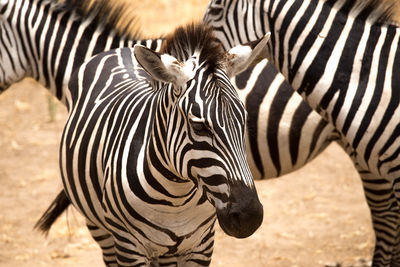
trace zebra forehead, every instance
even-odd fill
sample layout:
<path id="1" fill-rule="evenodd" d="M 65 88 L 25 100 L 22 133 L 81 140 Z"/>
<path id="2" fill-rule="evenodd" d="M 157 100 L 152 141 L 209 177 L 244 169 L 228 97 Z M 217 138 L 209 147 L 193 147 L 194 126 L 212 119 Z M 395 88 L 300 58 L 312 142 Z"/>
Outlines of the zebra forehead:
<path id="1" fill-rule="evenodd" d="M 196 24 L 192 23 L 185 26 L 178 27 L 175 31 L 166 37 L 160 50 L 160 53 L 166 53 L 171 55 L 183 62 L 187 61 L 189 59 L 198 52 L 200 64 L 205 62 L 209 68 L 213 71 L 218 68 L 222 68 L 225 61 L 225 52 L 219 40 L 214 36 L 212 27 L 211 27 L 203 23 Z"/>
<path id="2" fill-rule="evenodd" d="M 219 85 L 213 87 L 212 85 L 213 89 L 205 91 L 199 94 L 193 93 L 193 97 L 189 100 L 190 104 L 187 106 L 192 114 L 197 117 L 208 117 L 213 118 L 213 116 L 224 117 L 237 117 L 241 121 L 245 119 L 246 115 L 246 111 L 242 102 L 234 89 L 230 91 L 222 89 Z M 217 82 L 214 84 L 222 84 Z"/>

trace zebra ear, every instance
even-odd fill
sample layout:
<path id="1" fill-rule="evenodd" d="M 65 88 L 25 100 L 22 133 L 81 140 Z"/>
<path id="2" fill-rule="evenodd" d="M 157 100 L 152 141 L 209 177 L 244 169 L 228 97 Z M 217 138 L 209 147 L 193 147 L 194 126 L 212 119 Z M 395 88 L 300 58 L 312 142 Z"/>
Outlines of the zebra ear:
<path id="1" fill-rule="evenodd" d="M 239 45 L 232 48 L 226 52 L 227 63 L 226 61 L 226 72 L 229 77 L 232 77 L 246 70 L 250 66 L 255 65 L 267 57 L 267 44 L 270 38 L 270 33 L 267 33 L 265 36 L 257 40 L 243 45 Z"/>
<path id="2" fill-rule="evenodd" d="M 134 55 L 138 62 L 144 69 L 147 72 L 156 80 L 168 83 L 172 83 L 178 86 L 181 86 L 186 83 L 189 79 L 189 75 L 187 75 L 185 65 L 172 56 L 167 54 L 160 54 L 144 46 L 140 45 L 134 45 Z"/>

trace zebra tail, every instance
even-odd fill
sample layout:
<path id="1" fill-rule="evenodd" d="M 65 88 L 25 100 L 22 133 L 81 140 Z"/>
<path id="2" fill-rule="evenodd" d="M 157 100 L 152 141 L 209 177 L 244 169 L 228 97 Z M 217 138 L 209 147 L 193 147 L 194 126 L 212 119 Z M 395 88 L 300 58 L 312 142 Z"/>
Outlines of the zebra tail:
<path id="1" fill-rule="evenodd" d="M 51 204 L 34 226 L 34 229 L 39 231 L 43 233 L 43 234 L 47 236 L 49 232 L 52 225 L 56 220 L 68 207 L 71 203 L 64 190 L 62 190 L 57 196 L 56 198 Z"/>

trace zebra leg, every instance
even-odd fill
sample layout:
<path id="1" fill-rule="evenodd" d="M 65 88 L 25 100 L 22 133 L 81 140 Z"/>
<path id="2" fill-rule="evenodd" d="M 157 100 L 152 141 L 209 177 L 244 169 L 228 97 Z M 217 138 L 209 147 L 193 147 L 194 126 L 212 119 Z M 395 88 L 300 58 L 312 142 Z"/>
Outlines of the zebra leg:
<path id="1" fill-rule="evenodd" d="M 396 245 L 393 254 L 391 264 L 392 267 L 400 267 L 400 220 L 398 220 L 397 229 L 396 241 Z M 397 204 L 400 211 L 400 185 L 399 180 L 395 180 L 394 183 L 393 187 L 394 189 L 394 194 L 397 200 Z"/>
<path id="2" fill-rule="evenodd" d="M 399 253 L 398 252 L 399 227 L 400 217 L 399 209 L 393 189 L 393 185 L 385 179 L 378 178 L 374 175 L 368 172 L 360 172 L 361 178 L 362 178 L 365 196 L 370 209 L 372 222 L 375 233 L 376 240 L 372 264 L 373 267 L 382 266 L 400 266 L 392 261 L 399 257 L 394 256 Z"/>
<path id="3" fill-rule="evenodd" d="M 396 244 L 394 252 L 392 258 L 391 266 L 394 267 L 400 267 L 400 223 L 399 221 L 397 232 L 396 240 Z"/>
<path id="4" fill-rule="evenodd" d="M 114 239 L 111 234 L 110 234 L 106 231 L 100 228 L 88 220 L 87 221 L 87 226 L 94 240 L 98 243 L 102 250 L 103 258 L 104 261 L 106 266 L 118 266 L 116 258 L 115 250 L 115 246 Z"/>

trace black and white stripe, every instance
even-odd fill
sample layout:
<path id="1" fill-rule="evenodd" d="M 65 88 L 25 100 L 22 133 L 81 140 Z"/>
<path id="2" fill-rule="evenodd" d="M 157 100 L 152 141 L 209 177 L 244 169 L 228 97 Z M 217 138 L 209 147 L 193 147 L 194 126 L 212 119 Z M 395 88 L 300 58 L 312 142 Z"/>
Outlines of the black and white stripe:
<path id="1" fill-rule="evenodd" d="M 233 75 L 247 66 L 243 62 L 251 62 L 266 45 L 265 37 L 245 59 L 243 53 L 225 55 L 221 46 L 212 35 L 212 29 L 199 24 L 177 29 L 175 33 L 166 40 L 159 54 L 143 47 L 117 49 L 99 54 L 83 64 L 72 76 L 69 86 L 73 93 L 70 114 L 63 134 L 60 155 L 64 188 L 73 205 L 86 217 L 90 231 L 103 250 L 104 259 L 107 265 L 138 266 L 153 264 L 187 266 L 197 265 L 206 266 L 210 262 L 213 246 L 214 224 L 217 216 L 220 225 L 227 234 L 237 237 L 247 237 L 261 225 L 263 213 L 246 159 L 244 143 L 246 112 L 226 73 Z M 136 59 L 147 72 L 138 66 Z"/>
<path id="2" fill-rule="evenodd" d="M 0 92 L 5 90 L 11 85 L 26 77 L 32 77 L 48 89 L 60 100 L 64 103 L 72 96 L 66 90 L 69 79 L 73 71 L 92 56 L 100 52 L 119 47 L 133 47 L 137 42 L 156 50 L 160 47 L 162 40 L 148 40 L 138 41 L 140 36 L 126 33 L 121 34 L 114 25 L 120 14 L 118 4 L 113 8 L 109 8 L 108 1 L 94 2 L 90 9 L 84 7 L 90 1 L 69 0 L 65 1 L 53 0 L 9 0 L 0 2 Z M 127 20 L 126 24 L 136 25 L 134 21 Z"/>
<path id="3" fill-rule="evenodd" d="M 250 167 L 255 179 L 267 179 L 281 176 L 304 166 L 322 152 L 332 141 L 337 140 L 339 136 L 331 125 L 316 112 L 312 110 L 285 80 L 284 76 L 278 73 L 272 64 L 264 60 L 253 68 L 238 75 L 232 81 L 249 114 L 249 118 L 247 122 L 248 129 L 247 140 L 247 154 Z"/>
<path id="4" fill-rule="evenodd" d="M 228 36 L 223 38 L 228 46 L 239 42 L 252 40 L 248 33 L 263 34 L 271 30 L 271 41 L 268 51 L 268 57 L 294 88 L 303 96 L 307 103 L 332 125 L 341 135 L 341 142 L 353 161 L 363 180 L 366 197 L 371 210 L 373 223 L 376 235 L 376 244 L 372 266 L 400 266 L 400 231 L 399 227 L 400 217 L 398 205 L 398 180 L 400 176 L 400 150 L 399 146 L 400 134 L 400 96 L 398 90 L 400 83 L 397 78 L 400 56 L 399 41 L 400 29 L 390 22 L 391 16 L 391 7 L 395 2 L 335 0 L 322 1 L 318 0 L 296 0 L 292 1 L 274 0 L 242 0 L 228 1 L 212 0 L 204 20 L 215 26 L 219 36 Z"/>

